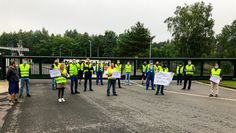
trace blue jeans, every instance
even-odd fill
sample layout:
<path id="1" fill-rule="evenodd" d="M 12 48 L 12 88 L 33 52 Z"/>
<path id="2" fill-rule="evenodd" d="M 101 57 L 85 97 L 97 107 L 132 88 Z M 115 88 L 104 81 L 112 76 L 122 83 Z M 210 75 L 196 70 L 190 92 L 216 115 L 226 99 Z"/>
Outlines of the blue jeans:
<path id="1" fill-rule="evenodd" d="M 96 80 L 96 85 L 98 85 L 99 79 L 102 86 L 103 85 L 102 76 L 103 74 L 104 73 L 100 71 L 96 73 L 97 77 Z"/>
<path id="2" fill-rule="evenodd" d="M 151 86 L 154 91 L 154 74 L 149 74 L 147 76 L 146 85 L 146 89 L 147 91 L 149 87 L 149 83 L 151 80 Z"/>
<path id="3" fill-rule="evenodd" d="M 56 82 L 55 78 L 52 78 L 52 90 L 55 89 L 56 89 L 57 85 L 56 87 Z"/>
<path id="4" fill-rule="evenodd" d="M 22 95 L 24 90 L 24 86 L 26 83 L 26 93 L 29 94 L 30 94 L 29 82 L 29 78 L 21 78 L 21 85 L 20 94 Z"/>
<path id="5" fill-rule="evenodd" d="M 127 71 L 125 79 L 127 80 L 125 81 L 126 83 L 124 83 L 129 85 L 130 83 L 130 73 L 128 72 Z"/>
<path id="6" fill-rule="evenodd" d="M 108 79 L 107 93 L 107 95 L 110 95 L 110 89 L 112 85 L 113 91 L 113 95 L 117 94 L 116 93 L 116 88 L 115 90 L 116 84 L 116 79 Z"/>
<path id="7" fill-rule="evenodd" d="M 77 75 L 73 75 L 72 77 L 71 75 L 71 87 L 70 85 L 71 89 L 71 93 L 77 93 L 78 91 L 78 76 Z M 74 87 L 74 83 L 75 85 L 75 90 Z"/>

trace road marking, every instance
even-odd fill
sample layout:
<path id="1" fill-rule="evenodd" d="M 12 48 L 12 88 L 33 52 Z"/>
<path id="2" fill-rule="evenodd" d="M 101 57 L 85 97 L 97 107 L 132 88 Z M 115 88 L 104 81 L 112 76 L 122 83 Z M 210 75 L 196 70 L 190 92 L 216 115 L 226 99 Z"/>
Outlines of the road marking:
<path id="1" fill-rule="evenodd" d="M 211 97 L 203 95 L 194 94 L 186 93 L 179 92 L 167 90 L 165 90 L 166 92 L 176 94 L 184 95 L 188 96 L 199 97 L 211 99 L 217 99 L 221 100 L 230 101 L 236 102 L 236 99 L 225 98 L 221 97 L 216 97 L 218 98 L 214 97 Z M 133 81 L 130 81 L 133 83 L 142 88 L 143 88 L 147 89 L 145 87 Z"/>
<path id="2" fill-rule="evenodd" d="M 231 89 L 226 87 L 220 86 L 219 85 L 220 89 L 224 89 L 229 91 L 233 91 L 236 92 L 236 89 Z M 195 83 L 208 86 L 211 87 L 211 84 L 208 84 L 197 81 L 192 81 Z"/>

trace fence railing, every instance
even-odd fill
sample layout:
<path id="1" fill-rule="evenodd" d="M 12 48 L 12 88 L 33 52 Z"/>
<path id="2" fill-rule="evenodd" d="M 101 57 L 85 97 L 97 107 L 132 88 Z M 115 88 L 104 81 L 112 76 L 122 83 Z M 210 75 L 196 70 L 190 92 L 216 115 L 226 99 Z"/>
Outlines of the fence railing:
<path id="1" fill-rule="evenodd" d="M 186 64 L 188 60 L 192 60 L 192 65 L 193 63 L 196 69 L 194 73 L 194 79 L 209 79 L 210 71 L 216 61 L 222 69 L 223 73 L 223 79 L 228 80 L 236 79 L 236 58 L 151 58 L 154 62 L 159 61 L 162 63 L 166 63 L 168 67 L 171 72 L 175 72 L 176 70 L 176 66 L 181 63 L 185 65 Z M 37 79 L 41 79 L 50 78 L 49 73 L 49 71 L 55 59 L 59 58 L 60 60 L 61 61 L 75 59 L 80 60 L 84 60 L 88 57 L 69 57 L 47 56 L 7 56 L 5 55 L 1 56 L 0 54 L 0 79 L 5 79 L 7 69 L 9 65 L 9 60 L 14 59 L 21 63 L 23 58 L 31 59 L 29 60 L 33 63 L 31 63 L 31 78 Z M 150 58 L 143 58 L 123 57 L 91 57 L 90 60 L 95 63 L 97 61 L 108 63 L 112 62 L 115 63 L 119 60 L 120 60 L 124 71 L 124 67 L 128 60 L 132 65 L 132 71 L 131 78 L 134 79 L 141 79 L 141 67 L 144 61 L 145 61 L 149 62 Z M 123 70 L 122 77 L 123 79 L 125 74 Z"/>

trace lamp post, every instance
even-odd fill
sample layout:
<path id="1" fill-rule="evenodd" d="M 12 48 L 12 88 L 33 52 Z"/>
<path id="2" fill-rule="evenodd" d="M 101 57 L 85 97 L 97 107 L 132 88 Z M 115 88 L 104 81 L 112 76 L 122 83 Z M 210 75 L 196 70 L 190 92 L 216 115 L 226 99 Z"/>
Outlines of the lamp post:
<path id="1" fill-rule="evenodd" d="M 92 57 L 91 50 L 91 40 L 89 40 L 90 46 L 90 57 Z"/>

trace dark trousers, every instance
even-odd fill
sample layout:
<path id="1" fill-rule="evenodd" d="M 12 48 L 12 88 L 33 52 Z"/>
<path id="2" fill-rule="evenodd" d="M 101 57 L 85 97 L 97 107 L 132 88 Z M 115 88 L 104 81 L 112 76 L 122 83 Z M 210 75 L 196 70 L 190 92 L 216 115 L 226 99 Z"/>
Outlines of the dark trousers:
<path id="1" fill-rule="evenodd" d="M 158 85 L 157 88 L 156 94 L 160 94 L 159 93 L 160 90 L 161 94 L 164 94 L 163 89 L 164 91 L 164 85 Z"/>
<path id="2" fill-rule="evenodd" d="M 87 89 L 87 82 L 89 79 L 89 90 L 92 90 L 92 73 L 90 72 L 85 72 L 85 78 L 84 87 L 84 91 L 88 90 Z"/>
<path id="3" fill-rule="evenodd" d="M 115 86 L 116 88 L 116 79 L 108 79 L 107 93 L 107 95 L 110 95 L 110 91 L 111 85 L 113 90 L 113 95 L 117 94 L 116 93 Z"/>
<path id="4" fill-rule="evenodd" d="M 73 75 L 72 77 L 71 75 L 71 87 L 70 85 L 71 89 L 71 93 L 75 93 L 73 92 L 77 93 L 78 91 L 78 79 L 77 75 Z M 75 88 L 74 86 L 75 83 Z"/>
<path id="5" fill-rule="evenodd" d="M 62 87 L 64 88 L 58 88 L 58 98 L 64 98 L 64 89 L 66 88 Z"/>
<path id="6" fill-rule="evenodd" d="M 151 81 L 151 86 L 153 91 L 154 89 L 154 74 L 149 74 L 147 75 L 146 86 L 146 90 L 148 90 L 150 81 Z"/>
<path id="7" fill-rule="evenodd" d="M 184 86 L 183 89 L 186 89 L 187 81 L 189 81 L 188 88 L 189 89 L 191 89 L 191 87 L 192 75 L 186 75 L 185 78 L 184 82 Z"/>
<path id="8" fill-rule="evenodd" d="M 102 84 L 103 86 L 102 75 L 103 77 L 103 72 L 99 71 L 101 72 L 97 72 L 96 74 L 97 76 L 96 81 L 96 85 L 98 85 L 100 79 L 101 86 Z"/>
<path id="9" fill-rule="evenodd" d="M 117 77 L 118 83 L 118 87 L 121 88 L 120 80 L 122 79 L 118 78 Z"/>
<path id="10" fill-rule="evenodd" d="M 178 74 L 177 77 L 177 84 L 182 84 L 182 77 L 183 75 L 182 74 Z"/>
<path id="11" fill-rule="evenodd" d="M 81 69 L 78 73 L 78 79 L 81 81 L 83 78 L 83 71 Z"/>

